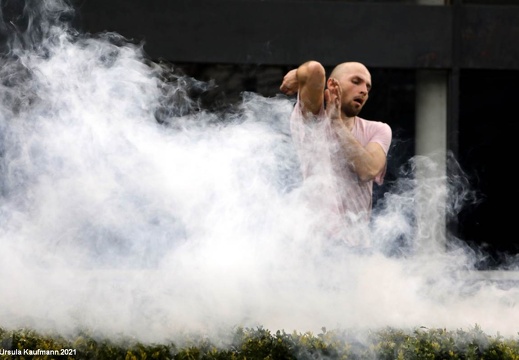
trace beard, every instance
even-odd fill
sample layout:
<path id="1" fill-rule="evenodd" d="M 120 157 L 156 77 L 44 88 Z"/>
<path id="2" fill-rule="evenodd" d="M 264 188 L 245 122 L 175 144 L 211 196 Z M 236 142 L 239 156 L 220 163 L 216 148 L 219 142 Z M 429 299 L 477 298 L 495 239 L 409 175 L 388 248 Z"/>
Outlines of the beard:
<path id="1" fill-rule="evenodd" d="M 359 106 L 358 104 L 346 103 L 348 104 L 343 104 L 343 106 L 341 108 L 342 112 L 348 117 L 353 117 L 358 115 L 362 109 L 363 106 Z"/>

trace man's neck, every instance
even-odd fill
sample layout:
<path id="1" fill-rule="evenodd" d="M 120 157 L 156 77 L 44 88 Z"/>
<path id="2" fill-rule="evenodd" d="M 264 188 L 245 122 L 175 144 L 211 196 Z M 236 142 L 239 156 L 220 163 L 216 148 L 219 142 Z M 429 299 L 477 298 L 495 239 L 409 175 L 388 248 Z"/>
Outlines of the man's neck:
<path id="1" fill-rule="evenodd" d="M 343 114 L 342 120 L 344 125 L 346 126 L 348 130 L 352 131 L 353 128 L 355 124 L 356 120 L 356 116 L 351 117 L 347 117 Z"/>

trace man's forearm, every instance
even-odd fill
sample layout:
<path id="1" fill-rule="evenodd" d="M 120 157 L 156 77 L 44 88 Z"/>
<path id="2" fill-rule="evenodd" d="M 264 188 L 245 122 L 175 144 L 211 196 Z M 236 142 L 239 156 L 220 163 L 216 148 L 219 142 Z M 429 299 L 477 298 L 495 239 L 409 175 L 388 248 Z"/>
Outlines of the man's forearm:
<path id="1" fill-rule="evenodd" d="M 366 149 L 362 145 L 353 135 L 347 127 L 341 123 L 337 122 L 332 122 L 332 126 L 337 136 L 339 149 L 335 149 L 341 153 L 340 159 L 341 158 L 345 160 L 339 166 L 347 166 L 356 173 L 360 181 L 366 182 L 374 179 L 380 171 L 380 166 L 375 156 Z"/>

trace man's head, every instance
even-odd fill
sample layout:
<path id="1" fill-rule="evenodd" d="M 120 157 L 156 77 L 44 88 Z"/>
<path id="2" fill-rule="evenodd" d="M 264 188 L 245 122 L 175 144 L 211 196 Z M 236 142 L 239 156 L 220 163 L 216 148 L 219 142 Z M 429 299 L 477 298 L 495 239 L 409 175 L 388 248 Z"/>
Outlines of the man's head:
<path id="1" fill-rule="evenodd" d="M 371 89 L 371 75 L 367 68 L 362 63 L 356 62 L 346 62 L 338 65 L 334 68 L 328 80 L 328 82 L 333 78 L 337 80 L 341 89 L 341 111 L 345 113 L 346 116 L 351 117 L 358 115 L 368 99 L 369 93 Z"/>

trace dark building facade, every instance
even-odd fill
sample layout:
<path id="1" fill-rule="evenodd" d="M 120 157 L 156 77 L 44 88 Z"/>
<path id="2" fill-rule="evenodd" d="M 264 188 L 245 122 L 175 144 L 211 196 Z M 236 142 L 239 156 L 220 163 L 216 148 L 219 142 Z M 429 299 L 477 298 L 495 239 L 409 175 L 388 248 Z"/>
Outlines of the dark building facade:
<path id="1" fill-rule="evenodd" d="M 391 124 L 395 138 L 390 159 L 389 176 L 397 177 L 398 168 L 415 154 L 416 74 L 421 71 L 434 71 L 445 75 L 448 90 L 447 115 L 447 146 L 466 173 L 471 185 L 478 190 L 478 201 L 470 205 L 459 214 L 453 228 L 457 235 L 469 243 L 486 249 L 491 255 L 490 265 L 502 262 L 506 256 L 519 254 L 519 241 L 514 235 L 515 203 L 519 201 L 519 192 L 513 182 L 513 161 L 516 152 L 515 137 L 519 129 L 515 111 L 516 84 L 519 80 L 519 1 L 430 1 L 264 0 L 101 0 L 83 0 L 78 4 L 77 25 L 89 32 L 113 31 L 143 44 L 147 54 L 154 60 L 166 60 L 179 67 L 183 72 L 200 80 L 215 80 L 219 87 L 207 100 L 208 104 L 222 97 L 230 101 L 244 91 L 253 91 L 266 96 L 276 96 L 284 72 L 309 59 L 318 59 L 328 68 L 349 59 L 364 62 L 372 72 L 375 90 L 363 113 L 366 118 L 380 119 Z"/>

